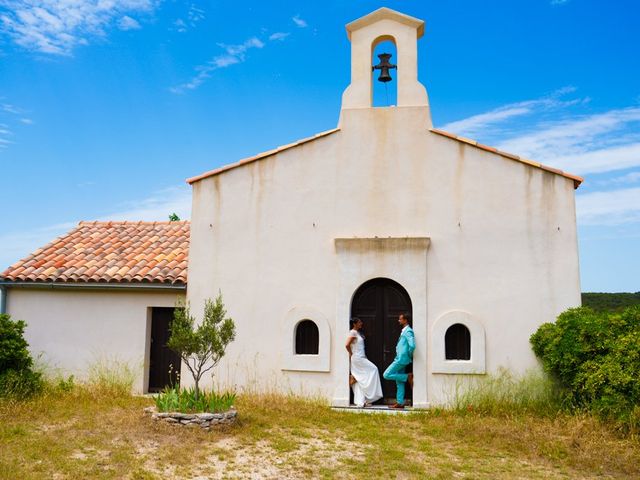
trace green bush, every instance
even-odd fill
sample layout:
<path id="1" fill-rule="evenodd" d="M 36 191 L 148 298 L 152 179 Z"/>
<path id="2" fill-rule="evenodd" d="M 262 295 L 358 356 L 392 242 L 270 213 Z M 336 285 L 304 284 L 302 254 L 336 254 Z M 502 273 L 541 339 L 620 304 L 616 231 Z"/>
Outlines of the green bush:
<path id="1" fill-rule="evenodd" d="M 546 371 L 559 381 L 564 388 L 564 394 L 572 405 L 592 411 L 604 418 L 619 421 L 635 430 L 640 420 L 640 307 L 635 306 L 618 313 L 596 312 L 586 307 L 570 309 L 560 315 L 555 323 L 544 323 L 531 338 L 534 352 L 541 360 Z"/>
<path id="2" fill-rule="evenodd" d="M 42 374 L 33 370 L 33 360 L 28 350 L 28 344 L 24 338 L 24 329 L 27 324 L 23 321 L 13 321 L 8 314 L 0 314 L 0 397 L 12 397 L 16 398 L 29 397 L 41 391 L 43 385 Z"/>
<path id="3" fill-rule="evenodd" d="M 156 406 L 159 412 L 203 413 L 207 412 L 212 413 L 223 412 L 229 410 L 233 405 L 236 398 L 236 394 L 232 392 L 219 393 L 215 392 L 198 391 L 197 395 L 195 388 L 188 388 L 182 389 L 178 386 L 167 387 L 159 394 L 155 398 Z"/>
<path id="4" fill-rule="evenodd" d="M 0 314 L 0 375 L 9 370 L 18 371 L 31 368 L 33 364 L 32 358 L 28 350 L 28 344 L 24 338 L 24 329 L 27 324 L 23 321 L 13 321 L 8 314 Z"/>
<path id="5" fill-rule="evenodd" d="M 39 393 L 43 387 L 43 380 L 40 372 L 35 372 L 29 369 L 22 370 L 8 370 L 0 375 L 0 397 L 8 397 L 18 399 L 31 397 Z"/>
<path id="6" fill-rule="evenodd" d="M 62 377 L 58 378 L 55 382 L 51 382 L 54 389 L 60 392 L 70 392 L 76 387 L 75 378 L 73 375 L 66 377 Z"/>

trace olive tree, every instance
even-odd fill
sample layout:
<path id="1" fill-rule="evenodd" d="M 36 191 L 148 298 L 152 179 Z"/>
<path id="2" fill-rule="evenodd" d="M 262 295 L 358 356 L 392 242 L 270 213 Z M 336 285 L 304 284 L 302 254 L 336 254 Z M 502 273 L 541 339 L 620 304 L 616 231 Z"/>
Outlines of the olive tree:
<path id="1" fill-rule="evenodd" d="M 197 323 L 195 318 L 191 315 L 188 305 L 182 303 L 178 305 L 174 312 L 174 316 L 171 326 L 171 331 L 167 346 L 178 353 L 194 379 L 196 399 L 199 395 L 199 382 L 204 374 L 214 368 L 223 356 L 229 343 L 235 339 L 235 325 L 233 320 L 228 317 L 222 300 L 222 296 L 220 293 L 215 300 L 207 299 L 204 308 L 203 322 Z"/>

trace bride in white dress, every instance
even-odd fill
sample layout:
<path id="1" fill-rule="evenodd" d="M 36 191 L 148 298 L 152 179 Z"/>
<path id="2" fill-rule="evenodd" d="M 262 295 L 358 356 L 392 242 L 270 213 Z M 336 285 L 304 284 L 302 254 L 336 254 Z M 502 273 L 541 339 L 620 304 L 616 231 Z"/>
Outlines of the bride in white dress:
<path id="1" fill-rule="evenodd" d="M 377 367 L 370 361 L 366 357 L 365 350 L 364 337 L 360 332 L 364 323 L 359 318 L 353 318 L 350 322 L 351 329 L 345 345 L 350 357 L 350 361 L 351 375 L 355 378 L 355 382 L 351 385 L 354 395 L 354 403 L 359 407 L 363 407 L 376 401 L 382 397 L 381 381 Z"/>

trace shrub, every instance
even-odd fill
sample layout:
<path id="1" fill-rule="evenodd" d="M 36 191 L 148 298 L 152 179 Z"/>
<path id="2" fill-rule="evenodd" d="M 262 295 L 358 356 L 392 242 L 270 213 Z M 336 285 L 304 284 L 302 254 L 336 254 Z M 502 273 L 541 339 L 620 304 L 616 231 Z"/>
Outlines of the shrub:
<path id="1" fill-rule="evenodd" d="M 617 420 L 631 428 L 636 428 L 640 418 L 640 307 L 635 306 L 618 313 L 596 312 L 586 307 L 570 309 L 560 315 L 555 323 L 544 323 L 531 338 L 534 352 L 541 360 L 546 371 L 559 380 L 567 399 L 575 406 L 588 409 L 607 419 Z"/>
<path id="2" fill-rule="evenodd" d="M 59 377 L 54 380 L 49 380 L 49 385 L 54 391 L 67 393 L 73 391 L 76 386 L 75 377 L 71 375 L 67 377 Z"/>
<path id="3" fill-rule="evenodd" d="M 24 338 L 24 330 L 26 323 L 20 320 L 16 321 L 11 320 L 10 316 L 6 314 L 0 314 L 0 375 L 9 370 L 18 371 L 32 368 L 33 362 L 32 358 L 28 350 L 28 344 Z"/>
<path id="4" fill-rule="evenodd" d="M 214 413 L 228 411 L 233 405 L 236 398 L 236 394 L 232 392 L 225 392 L 223 393 L 200 391 L 197 396 L 194 388 L 181 389 L 177 386 L 172 387 L 167 387 L 159 394 L 155 398 L 156 408 L 161 412 L 179 412 L 184 413 L 207 412 Z"/>
<path id="5" fill-rule="evenodd" d="M 8 397 L 18 399 L 31 397 L 39 393 L 43 387 L 43 380 L 40 372 L 35 372 L 29 369 L 21 370 L 8 370 L 0 375 L 0 397 Z"/>
<path id="6" fill-rule="evenodd" d="M 0 314 L 0 396 L 18 398 L 29 397 L 41 391 L 43 386 L 42 374 L 33 370 L 33 360 L 28 350 L 28 344 L 24 338 L 24 329 L 27 324 L 23 321 L 13 321 L 8 314 Z"/>

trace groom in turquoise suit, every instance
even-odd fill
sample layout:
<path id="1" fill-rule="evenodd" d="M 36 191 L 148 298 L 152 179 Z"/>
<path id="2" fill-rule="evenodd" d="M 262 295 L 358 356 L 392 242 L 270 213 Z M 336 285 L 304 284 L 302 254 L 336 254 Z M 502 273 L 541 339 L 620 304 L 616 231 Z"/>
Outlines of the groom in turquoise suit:
<path id="1" fill-rule="evenodd" d="M 383 375 L 384 379 L 395 381 L 397 386 L 396 403 L 390 406 L 390 408 L 400 409 L 404 408 L 405 385 L 408 381 L 410 387 L 413 387 L 413 373 L 405 374 L 405 369 L 412 361 L 415 348 L 415 342 L 414 333 L 410 325 L 411 317 L 409 313 L 404 313 L 399 316 L 398 322 L 403 327 L 396 347 L 396 356 L 394 360 L 385 371 Z"/>

